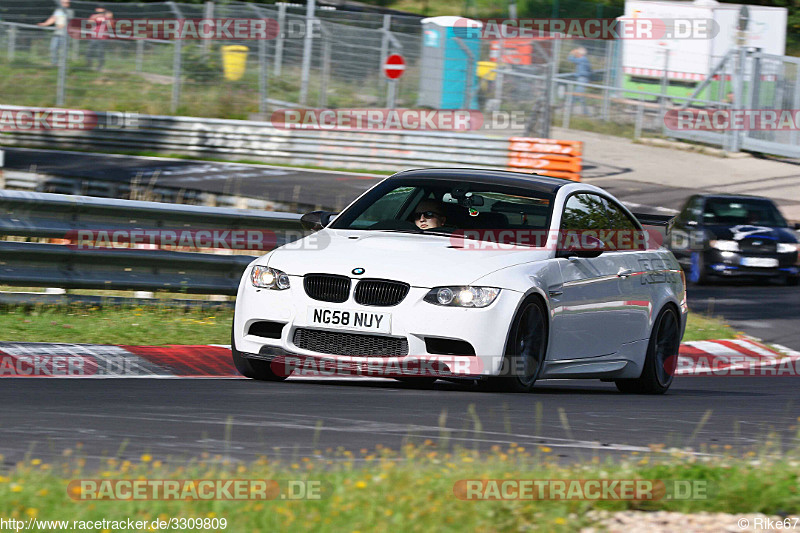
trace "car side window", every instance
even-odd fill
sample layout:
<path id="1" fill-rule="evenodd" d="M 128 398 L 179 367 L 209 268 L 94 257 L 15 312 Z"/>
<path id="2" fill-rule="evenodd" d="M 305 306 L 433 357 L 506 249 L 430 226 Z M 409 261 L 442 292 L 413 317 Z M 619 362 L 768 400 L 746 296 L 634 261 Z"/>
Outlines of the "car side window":
<path id="1" fill-rule="evenodd" d="M 700 197 L 694 196 L 687 201 L 678 215 L 676 221 L 680 224 L 685 224 L 692 220 L 697 220 L 699 213 L 699 209 Z"/>
<path id="2" fill-rule="evenodd" d="M 607 203 L 604 198 L 594 194 L 588 193 L 581 193 L 570 196 L 565 205 L 561 221 L 561 229 L 567 231 L 594 230 L 609 229 L 610 225 L 608 217 Z"/>
<path id="3" fill-rule="evenodd" d="M 608 201 L 608 212 L 611 229 L 622 230 L 634 230 L 638 229 L 638 226 L 622 208 L 612 201 Z"/>
<path id="4" fill-rule="evenodd" d="M 621 251 L 640 250 L 646 249 L 647 240 L 651 235 L 647 232 L 643 231 L 640 224 L 629 215 L 625 211 L 622 207 L 612 200 L 608 199 L 607 202 L 608 206 L 609 220 L 612 231 L 612 241 L 617 250 Z M 663 242 L 663 238 L 658 242 Z"/>

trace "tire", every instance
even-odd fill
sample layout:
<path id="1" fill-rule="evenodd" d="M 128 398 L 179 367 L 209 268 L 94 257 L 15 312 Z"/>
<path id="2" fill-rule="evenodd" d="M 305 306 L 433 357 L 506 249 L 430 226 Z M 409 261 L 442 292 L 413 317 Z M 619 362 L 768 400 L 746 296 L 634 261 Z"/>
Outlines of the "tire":
<path id="1" fill-rule="evenodd" d="M 231 337 L 231 351 L 234 364 L 239 373 L 248 378 L 263 381 L 271 381 L 276 382 L 285 380 L 287 376 L 281 376 L 272 371 L 271 364 L 267 361 L 254 360 L 246 358 L 236 349 L 234 335 L 232 326 Z"/>
<path id="2" fill-rule="evenodd" d="M 614 380 L 619 392 L 642 394 L 663 394 L 669 389 L 674 377 L 680 343 L 680 324 L 677 312 L 673 306 L 667 306 L 661 311 L 656 320 L 651 335 L 641 376 L 635 379 L 626 379 Z"/>
<path id="3" fill-rule="evenodd" d="M 788 286 L 798 286 L 799 283 L 800 285 L 800 276 L 787 276 L 785 279 L 785 284 Z"/>
<path id="4" fill-rule="evenodd" d="M 687 281 L 696 285 L 705 285 L 708 281 L 708 275 L 706 271 L 705 261 L 703 256 L 703 252 L 693 252 L 690 257 L 691 265 L 688 273 L 687 274 Z"/>
<path id="5" fill-rule="evenodd" d="M 525 301 L 518 311 L 510 330 L 505 354 L 500 376 L 490 378 L 487 383 L 492 390 L 500 390 L 508 392 L 530 392 L 540 375 L 545 359 L 548 341 L 548 330 L 547 313 L 543 303 L 537 298 L 532 298 Z"/>

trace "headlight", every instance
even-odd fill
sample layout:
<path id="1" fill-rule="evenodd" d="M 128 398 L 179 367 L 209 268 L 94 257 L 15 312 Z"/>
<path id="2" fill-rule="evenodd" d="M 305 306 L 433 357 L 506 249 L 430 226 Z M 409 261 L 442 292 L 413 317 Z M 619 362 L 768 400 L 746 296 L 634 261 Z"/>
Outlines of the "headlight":
<path id="1" fill-rule="evenodd" d="M 430 290 L 424 299 L 427 302 L 437 305 L 459 307 L 470 307 L 481 308 L 486 307 L 492 303 L 500 293 L 501 289 L 489 287 L 451 286 L 447 287 L 436 287 Z"/>
<path id="2" fill-rule="evenodd" d="M 290 288 L 290 283 L 289 276 L 285 273 L 276 269 L 263 266 L 254 266 L 251 272 L 251 281 L 254 287 L 265 288 L 276 290 L 284 290 Z"/>
<path id="3" fill-rule="evenodd" d="M 777 243 L 777 253 L 789 253 L 798 252 L 800 248 L 800 245 L 796 243 Z"/>
<path id="4" fill-rule="evenodd" d="M 724 251 L 734 252 L 739 251 L 739 245 L 737 241 L 729 240 L 712 240 L 708 242 L 710 246 L 719 250 Z"/>

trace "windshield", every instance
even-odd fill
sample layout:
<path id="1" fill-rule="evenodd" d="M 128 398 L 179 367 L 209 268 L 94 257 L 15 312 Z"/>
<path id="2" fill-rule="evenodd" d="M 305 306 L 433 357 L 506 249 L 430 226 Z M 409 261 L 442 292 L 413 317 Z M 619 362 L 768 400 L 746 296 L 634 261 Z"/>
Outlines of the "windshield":
<path id="1" fill-rule="evenodd" d="M 494 230 L 517 230 L 521 233 L 548 229 L 553 203 L 553 194 L 524 188 L 440 179 L 391 180 L 377 186 L 336 218 L 330 227 L 336 229 L 349 229 L 372 231 L 389 231 L 425 234 L 464 234 L 470 238 L 489 240 L 496 236 Z M 531 244 L 528 238 L 523 244 Z"/>
<path id="2" fill-rule="evenodd" d="M 709 198 L 706 202 L 703 214 L 703 223 L 708 224 L 731 225 L 758 225 L 774 227 L 787 227 L 787 223 L 773 203 L 767 200 L 756 199 L 726 198 Z"/>

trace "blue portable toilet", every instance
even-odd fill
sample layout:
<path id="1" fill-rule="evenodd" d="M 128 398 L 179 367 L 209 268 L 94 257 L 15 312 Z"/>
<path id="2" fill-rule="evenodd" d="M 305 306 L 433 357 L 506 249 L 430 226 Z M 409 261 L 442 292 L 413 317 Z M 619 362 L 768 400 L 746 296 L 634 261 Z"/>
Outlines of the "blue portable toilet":
<path id="1" fill-rule="evenodd" d="M 481 22 L 456 16 L 442 16 L 422 19 L 423 35 L 419 99 L 418 105 L 439 109 L 478 109 L 478 84 L 477 67 L 480 56 Z"/>

